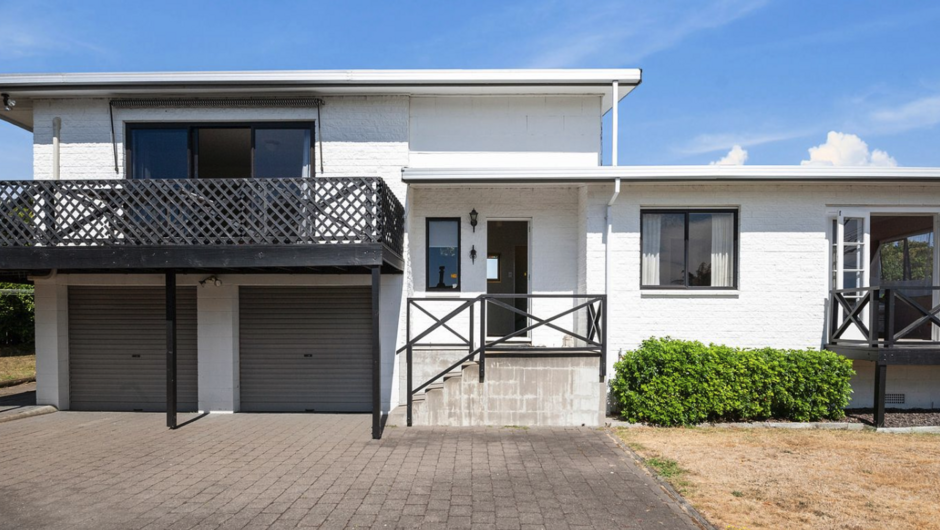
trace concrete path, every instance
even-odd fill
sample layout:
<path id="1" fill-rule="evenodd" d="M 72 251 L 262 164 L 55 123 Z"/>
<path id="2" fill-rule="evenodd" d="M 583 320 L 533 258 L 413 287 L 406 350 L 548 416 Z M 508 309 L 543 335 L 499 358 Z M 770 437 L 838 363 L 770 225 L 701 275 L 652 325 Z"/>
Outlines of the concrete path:
<path id="1" fill-rule="evenodd" d="M 200 417 L 176 431 L 167 431 L 161 414 L 61 412 L 0 424 L 0 528 L 186 529 L 191 528 L 448 528 L 512 529 L 635 528 L 689 529 L 698 527 L 602 430 L 583 428 L 560 429 L 464 428 L 388 428 L 382 441 L 370 440 L 370 415 L 235 414 Z"/>

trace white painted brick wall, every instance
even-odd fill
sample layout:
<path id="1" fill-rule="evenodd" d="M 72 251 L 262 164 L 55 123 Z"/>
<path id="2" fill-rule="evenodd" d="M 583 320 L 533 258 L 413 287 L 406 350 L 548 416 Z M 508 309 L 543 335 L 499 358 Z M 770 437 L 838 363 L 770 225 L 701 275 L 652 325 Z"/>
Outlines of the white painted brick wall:
<path id="1" fill-rule="evenodd" d="M 60 163 L 61 179 L 124 178 L 124 124 L 128 122 L 176 122 L 195 121 L 218 122 L 275 121 L 307 121 L 316 119 L 316 109 L 114 109 L 114 117 L 118 156 L 119 174 L 115 173 L 107 99 L 50 99 L 36 101 L 34 113 L 34 177 L 39 180 L 52 178 L 52 121 L 55 116 L 62 119 Z M 403 96 L 361 96 L 357 97 L 327 97 L 321 111 L 324 168 L 327 175 L 379 176 L 385 178 L 400 199 L 404 197 L 405 187 L 401 180 L 400 169 L 408 164 L 408 98 Z M 315 157 L 321 157 L 318 148 Z"/>
<path id="2" fill-rule="evenodd" d="M 940 188 L 935 186 L 881 185 L 832 186 L 787 184 L 765 185 L 626 185 L 614 207 L 613 267 L 609 337 L 613 351 L 635 348 L 644 338 L 666 336 L 745 347 L 818 348 L 824 343 L 825 309 L 828 297 L 829 253 L 827 211 L 838 205 L 899 206 L 935 206 L 940 198 Z M 640 266 L 640 210 L 651 207 L 735 207 L 739 209 L 739 292 L 722 296 L 686 294 L 664 296 L 641 293 L 639 288 Z M 587 290 L 602 291 L 604 280 L 604 208 L 613 188 L 609 185 L 590 186 L 588 211 Z M 931 402 L 940 403 L 940 369 L 920 367 L 906 376 L 908 382 L 919 378 L 916 406 L 929 406 Z M 858 388 L 860 399 L 869 383 L 863 381 Z M 608 360 L 612 366 L 616 353 Z"/>
<path id="3" fill-rule="evenodd" d="M 599 164 L 601 149 L 601 110 L 599 97 L 522 95 L 524 96 L 411 97 L 410 124 L 411 166 L 418 167 L 595 166 Z"/>
<path id="4" fill-rule="evenodd" d="M 568 294 L 578 292 L 578 194 L 577 187 L 507 187 L 449 187 L 421 188 L 412 190 L 410 242 L 414 296 L 457 296 L 471 298 L 486 292 L 485 261 L 487 242 L 487 223 L 488 219 L 529 220 L 531 229 L 530 244 L 530 291 L 535 294 Z M 428 217 L 461 217 L 461 264 L 462 292 L 456 293 L 424 292 L 426 281 L 425 261 L 426 221 Z M 538 316 L 549 317 L 571 306 L 570 300 L 533 300 L 532 307 Z M 555 346 L 561 346 L 561 335 L 544 327 L 533 331 L 533 343 Z M 431 324 L 429 320 L 418 317 L 412 321 L 413 335 Z M 474 234 L 469 223 L 469 211 L 475 208 L 479 214 L 479 223 Z M 428 338 L 435 341 L 453 341 L 454 337 L 445 331 Z M 469 322 L 465 319 L 458 319 L 455 329 L 468 330 Z M 479 255 L 473 264 L 469 257 L 470 247 L 475 247 Z M 557 322 L 562 326 L 570 325 L 572 320 L 561 319 Z M 446 304 L 440 301 L 434 307 L 443 308 Z"/>

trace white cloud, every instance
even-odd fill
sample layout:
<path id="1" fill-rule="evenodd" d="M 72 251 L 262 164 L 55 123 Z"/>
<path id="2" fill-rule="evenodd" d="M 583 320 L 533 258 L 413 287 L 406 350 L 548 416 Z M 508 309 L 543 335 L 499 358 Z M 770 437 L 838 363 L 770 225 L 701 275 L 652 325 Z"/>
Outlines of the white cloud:
<path id="1" fill-rule="evenodd" d="M 936 95 L 917 99 L 896 107 L 877 110 L 870 114 L 870 118 L 875 128 L 887 132 L 902 132 L 914 129 L 932 127 L 940 122 L 940 96 Z"/>
<path id="2" fill-rule="evenodd" d="M 635 2 L 626 5 L 620 1 L 593 3 L 589 9 L 581 2 L 561 3 L 561 9 L 566 13 L 564 27 L 546 27 L 545 35 L 537 40 L 536 53 L 527 66 L 536 68 L 581 67 L 597 64 L 632 63 L 652 54 L 675 46 L 692 34 L 722 27 L 768 4 L 768 0 L 713 0 L 678 8 L 655 2 Z"/>
<path id="3" fill-rule="evenodd" d="M 898 165 L 896 160 L 884 151 L 876 149 L 871 151 L 866 143 L 856 135 L 830 131 L 827 136 L 826 142 L 820 145 L 808 149 L 810 159 L 801 161 L 801 165 L 808 166 L 867 166 L 894 167 Z"/>
<path id="4" fill-rule="evenodd" d="M 700 134 L 683 146 L 675 149 L 678 153 L 686 155 L 695 155 L 720 151 L 731 148 L 735 146 L 748 147 L 808 136 L 810 132 L 802 130 L 793 130 L 768 133 L 738 134 Z"/>
<path id="5" fill-rule="evenodd" d="M 713 165 L 728 166 L 744 165 L 748 158 L 748 152 L 739 145 L 734 145 L 728 153 L 722 158 L 709 164 Z"/>

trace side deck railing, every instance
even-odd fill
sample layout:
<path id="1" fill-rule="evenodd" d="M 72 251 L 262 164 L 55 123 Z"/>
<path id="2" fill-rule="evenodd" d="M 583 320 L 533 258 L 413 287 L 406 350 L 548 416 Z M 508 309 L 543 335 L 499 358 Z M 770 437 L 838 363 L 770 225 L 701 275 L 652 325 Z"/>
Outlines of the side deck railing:
<path id="1" fill-rule="evenodd" d="M 828 344 L 833 345 L 878 348 L 892 348 L 902 343 L 906 346 L 939 346 L 940 341 L 933 340 L 933 326 L 940 327 L 940 304 L 934 303 L 940 290 L 940 286 L 906 287 L 876 287 L 870 287 L 830 290 Z M 930 331 L 931 338 L 914 337 L 916 331 L 923 333 L 925 324 Z M 898 316 L 902 309 L 907 317 L 900 322 Z M 922 298 L 930 298 L 930 302 L 925 305 Z"/>
<path id="2" fill-rule="evenodd" d="M 404 208 L 382 179 L 377 177 L 317 177 L 288 179 L 138 179 L 0 181 L 0 247 L 131 246 L 306 245 L 377 243 L 402 256 L 404 240 Z"/>
<path id="3" fill-rule="evenodd" d="M 406 343 L 396 353 L 406 352 L 407 410 L 407 425 L 412 426 L 413 397 L 468 361 L 478 361 L 480 382 L 485 383 L 487 351 L 498 349 L 510 349 L 514 352 L 537 352 L 549 350 L 563 354 L 567 352 L 580 355 L 596 355 L 599 359 L 599 380 L 603 383 L 606 377 L 607 355 L 607 295 L 503 294 L 484 294 L 471 299 L 452 297 L 408 297 L 406 313 Z M 455 348 L 466 348 L 467 354 L 440 372 L 415 386 L 413 378 L 413 352 L 415 346 L 431 346 Z M 487 310 L 496 307 L 525 319 L 526 325 L 520 329 L 497 336 L 488 334 Z M 578 342 L 576 346 L 542 347 L 524 343 L 510 343 L 514 339 L 527 336 L 532 331 L 544 326 Z M 573 302 L 570 307 L 550 315 L 539 316 L 531 312 L 531 302 L 536 299 L 569 299 Z M 569 315 L 574 321 L 579 312 L 585 317 L 586 333 L 579 333 L 573 326 L 565 327 L 556 322 Z M 416 334 L 412 334 L 413 311 L 420 312 L 432 321 L 430 325 Z M 455 338 L 457 342 L 441 343 L 426 340 L 440 330 Z M 426 306 L 432 304 L 449 303 L 458 305 L 441 316 Z M 456 322 L 457 318 L 465 315 L 469 321 L 465 336 Z M 525 299 L 528 310 L 524 310 L 506 302 Z M 474 323 L 478 313 L 479 325 Z"/>

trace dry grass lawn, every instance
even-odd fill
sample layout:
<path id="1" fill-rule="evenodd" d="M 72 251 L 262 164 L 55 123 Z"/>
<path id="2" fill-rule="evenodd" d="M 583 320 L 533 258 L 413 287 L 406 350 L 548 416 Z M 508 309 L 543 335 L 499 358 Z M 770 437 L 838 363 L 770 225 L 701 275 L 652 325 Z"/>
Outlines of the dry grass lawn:
<path id="1" fill-rule="evenodd" d="M 940 435 L 809 430 L 702 428 L 636 428 L 618 430 L 620 437 L 677 488 L 705 517 L 722 530 L 767 529 L 940 529 Z"/>
<path id="2" fill-rule="evenodd" d="M 4 381 L 30 377 L 35 377 L 35 355 L 25 355 L 21 356 L 14 356 L 0 357 L 0 381 Z"/>

